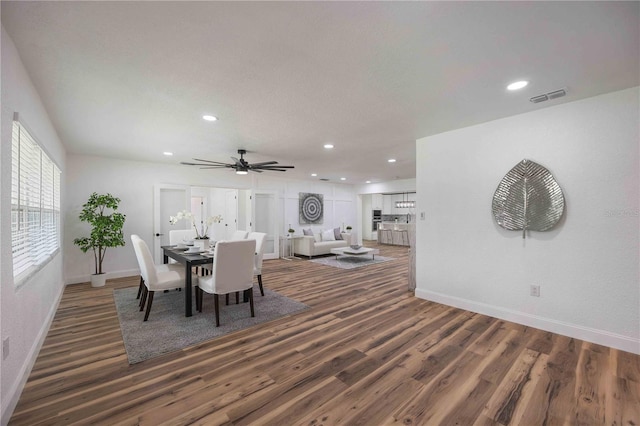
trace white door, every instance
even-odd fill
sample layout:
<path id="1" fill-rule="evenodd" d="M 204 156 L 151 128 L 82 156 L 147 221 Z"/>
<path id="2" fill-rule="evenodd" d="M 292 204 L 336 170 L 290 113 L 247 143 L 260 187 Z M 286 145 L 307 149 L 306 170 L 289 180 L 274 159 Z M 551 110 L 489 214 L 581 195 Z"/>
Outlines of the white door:
<path id="1" fill-rule="evenodd" d="M 264 243 L 265 247 L 263 259 L 277 259 L 279 256 L 279 236 L 277 222 L 277 193 L 273 191 L 254 190 L 252 196 L 251 211 L 252 217 L 251 222 L 251 227 L 253 231 L 267 233 Z"/>
<path id="2" fill-rule="evenodd" d="M 192 195 L 191 200 L 191 208 L 190 210 L 193 216 L 193 222 L 197 228 L 197 232 L 202 236 L 207 229 L 206 220 L 208 216 L 206 206 L 206 201 L 205 197 Z"/>
<path id="3" fill-rule="evenodd" d="M 174 225 L 169 224 L 169 216 L 175 216 L 180 210 L 189 210 L 190 202 L 190 190 L 189 186 L 160 184 L 154 186 L 154 209 L 153 232 L 154 262 L 158 263 L 162 263 L 163 257 L 161 246 L 169 244 L 169 231 L 173 229 L 189 229 L 191 225 L 190 221 L 184 220 Z"/>
<path id="4" fill-rule="evenodd" d="M 226 190 L 225 193 L 225 213 L 223 217 L 225 224 L 225 239 L 230 239 L 233 234 L 237 229 L 237 190 Z"/>

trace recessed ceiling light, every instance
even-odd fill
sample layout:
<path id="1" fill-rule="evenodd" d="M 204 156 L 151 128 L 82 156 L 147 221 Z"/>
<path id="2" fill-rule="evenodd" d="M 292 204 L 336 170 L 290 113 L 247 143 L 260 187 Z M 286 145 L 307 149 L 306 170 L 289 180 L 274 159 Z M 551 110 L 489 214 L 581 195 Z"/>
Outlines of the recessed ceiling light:
<path id="1" fill-rule="evenodd" d="M 507 87 L 508 90 L 512 91 L 521 89 L 527 86 L 528 85 L 528 81 L 521 80 L 523 81 L 517 81 L 510 84 Z"/>
<path id="2" fill-rule="evenodd" d="M 202 118 L 207 121 L 216 121 L 218 120 L 217 117 L 210 115 L 203 115 Z"/>
<path id="3" fill-rule="evenodd" d="M 324 148 L 326 149 L 330 149 L 334 148 L 334 145 L 332 144 L 327 143 L 329 144 L 324 144 Z"/>
<path id="4" fill-rule="evenodd" d="M 366 183 L 369 184 L 372 182 L 369 180 L 367 180 Z"/>
<path id="5" fill-rule="evenodd" d="M 163 155 L 168 156 L 173 156 L 173 153 L 171 152 L 165 151 L 167 152 L 163 152 Z"/>
<path id="6" fill-rule="evenodd" d="M 317 173 L 312 173 L 311 175 L 312 177 L 316 177 L 317 175 Z"/>
<path id="7" fill-rule="evenodd" d="M 396 161 L 396 159 L 392 158 L 388 159 L 388 162 L 391 163 L 395 163 Z"/>
<path id="8" fill-rule="evenodd" d="M 346 177 L 341 177 L 340 180 L 345 181 L 346 179 Z"/>

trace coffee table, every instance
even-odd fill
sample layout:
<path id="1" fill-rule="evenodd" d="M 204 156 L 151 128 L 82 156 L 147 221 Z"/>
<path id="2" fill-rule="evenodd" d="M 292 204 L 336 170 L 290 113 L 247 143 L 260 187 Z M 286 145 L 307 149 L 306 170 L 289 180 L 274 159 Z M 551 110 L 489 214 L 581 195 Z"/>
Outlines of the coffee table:
<path id="1" fill-rule="evenodd" d="M 336 260 L 338 260 L 338 256 L 342 255 L 343 256 L 347 256 L 360 257 L 366 255 L 372 255 L 372 259 L 375 260 L 375 255 L 379 254 L 379 250 L 373 248 L 361 247 L 357 249 L 354 249 L 350 247 L 342 247 L 336 248 L 330 250 L 332 254 L 336 254 Z"/>

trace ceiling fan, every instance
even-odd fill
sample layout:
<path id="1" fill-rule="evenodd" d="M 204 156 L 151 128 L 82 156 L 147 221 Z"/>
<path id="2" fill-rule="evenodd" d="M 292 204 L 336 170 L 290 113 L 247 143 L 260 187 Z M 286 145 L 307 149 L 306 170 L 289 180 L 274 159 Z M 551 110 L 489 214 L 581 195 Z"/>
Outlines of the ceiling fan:
<path id="1" fill-rule="evenodd" d="M 248 152 L 244 149 L 238 149 L 238 154 L 240 154 L 240 160 L 234 157 L 230 157 L 235 163 L 224 163 L 215 161 L 193 158 L 200 163 L 186 162 L 182 162 L 179 164 L 194 166 L 201 166 L 200 169 L 230 168 L 235 170 L 237 174 L 246 174 L 250 171 L 261 173 L 264 171 L 279 171 L 283 172 L 287 169 L 291 169 L 295 166 L 286 166 L 278 165 L 278 161 L 270 161 L 250 164 L 242 157 Z"/>

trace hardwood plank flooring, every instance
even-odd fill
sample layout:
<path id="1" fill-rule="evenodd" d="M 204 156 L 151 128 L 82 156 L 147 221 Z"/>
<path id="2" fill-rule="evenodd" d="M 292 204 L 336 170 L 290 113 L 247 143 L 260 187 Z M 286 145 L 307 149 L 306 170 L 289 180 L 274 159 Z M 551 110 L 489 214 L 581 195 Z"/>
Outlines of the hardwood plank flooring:
<path id="1" fill-rule="evenodd" d="M 263 263 L 264 286 L 311 306 L 309 310 L 134 365 L 128 364 L 113 299 L 113 289 L 138 286 L 138 277 L 110 280 L 105 288 L 96 289 L 84 284 L 67 287 L 41 351 L 11 419 L 10 425 L 187 425 L 359 425 L 640 425 L 640 356 L 419 299 L 407 291 L 408 248 L 367 243 L 395 260 L 352 270 L 337 269 L 302 260 L 270 260 Z"/>

